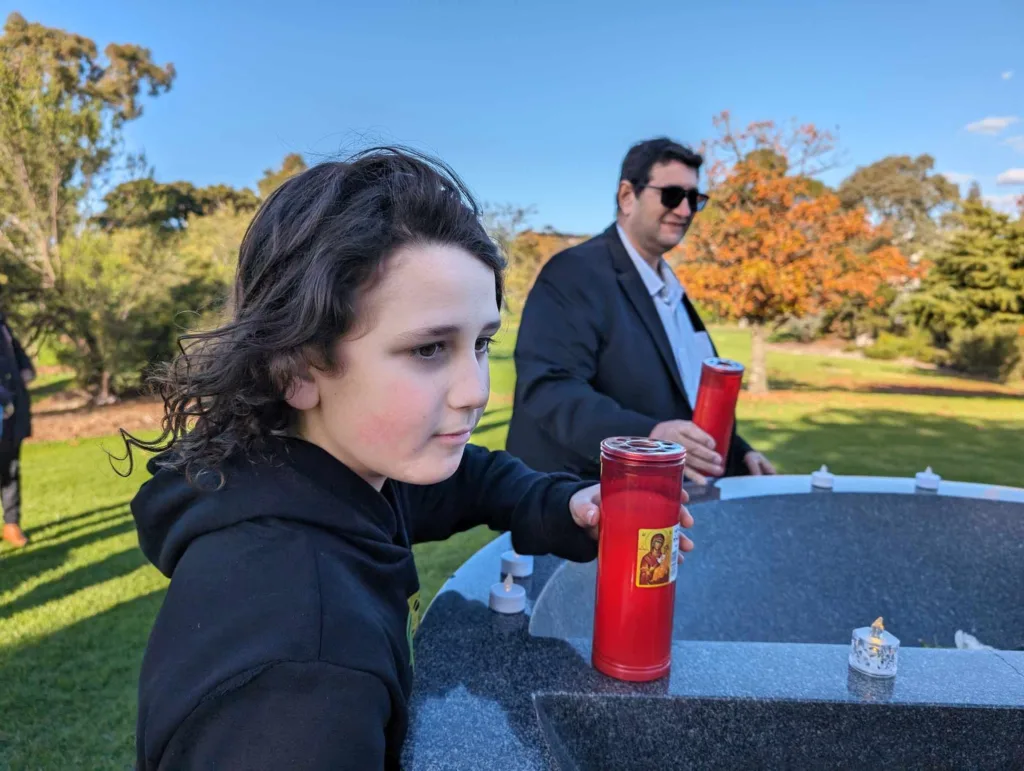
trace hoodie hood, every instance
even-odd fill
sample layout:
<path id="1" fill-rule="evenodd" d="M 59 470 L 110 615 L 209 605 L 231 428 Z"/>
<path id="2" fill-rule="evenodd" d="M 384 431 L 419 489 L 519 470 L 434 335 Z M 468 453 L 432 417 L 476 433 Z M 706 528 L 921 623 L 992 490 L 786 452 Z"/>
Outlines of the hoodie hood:
<path id="1" fill-rule="evenodd" d="M 143 484 L 130 504 L 143 553 L 168 578 L 189 545 L 203 535 L 250 520 L 273 518 L 317 527 L 355 542 L 371 541 L 390 544 L 407 541 L 403 527 L 397 515 L 390 481 L 380 492 L 327 452 L 301 439 L 274 439 L 265 458 L 254 460 L 239 457 L 223 464 L 224 483 L 218 490 L 204 489 L 188 483 L 183 472 L 165 467 L 167 453 L 152 458 L 146 466 L 153 477 Z"/>

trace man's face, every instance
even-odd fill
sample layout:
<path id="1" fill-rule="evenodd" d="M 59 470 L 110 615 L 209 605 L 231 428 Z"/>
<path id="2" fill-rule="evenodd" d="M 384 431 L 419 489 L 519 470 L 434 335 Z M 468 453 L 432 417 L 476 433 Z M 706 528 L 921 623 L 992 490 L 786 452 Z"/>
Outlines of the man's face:
<path id="1" fill-rule="evenodd" d="M 668 209 L 662 204 L 660 188 L 678 186 L 688 189 L 695 189 L 698 185 L 698 175 L 696 170 L 677 161 L 670 161 L 652 167 L 648 184 L 637 193 L 631 184 L 624 181 L 620 183 L 619 203 L 622 211 L 623 226 L 633 243 L 648 256 L 661 255 L 678 245 L 687 231 L 693 216 L 686 198 L 674 209 Z"/>

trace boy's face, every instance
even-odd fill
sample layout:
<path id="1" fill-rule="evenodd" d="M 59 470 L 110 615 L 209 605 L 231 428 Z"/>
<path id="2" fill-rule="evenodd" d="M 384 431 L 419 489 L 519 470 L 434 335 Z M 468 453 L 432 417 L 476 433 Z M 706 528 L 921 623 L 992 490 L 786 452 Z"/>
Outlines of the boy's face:
<path id="1" fill-rule="evenodd" d="M 495 300 L 495 277 L 491 268 L 460 248 L 444 245 L 421 245 L 402 248 L 386 261 L 381 281 L 360 299 L 357 328 L 337 344 L 338 373 L 311 372 L 316 391 L 316 406 L 300 411 L 300 435 L 331 453 L 379 489 L 385 478 L 416 484 L 430 484 L 445 480 L 456 471 L 471 433 L 482 415 L 489 396 L 488 343 L 501 324 Z"/>

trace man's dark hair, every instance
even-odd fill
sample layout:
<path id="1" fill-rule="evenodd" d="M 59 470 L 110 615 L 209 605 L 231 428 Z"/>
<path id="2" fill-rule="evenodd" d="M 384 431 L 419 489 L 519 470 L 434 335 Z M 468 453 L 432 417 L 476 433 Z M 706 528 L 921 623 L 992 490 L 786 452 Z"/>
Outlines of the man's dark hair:
<path id="1" fill-rule="evenodd" d="M 631 147 L 624 158 L 620 172 L 620 182 L 624 180 L 630 182 L 638 194 L 650 180 L 650 171 L 655 165 L 672 161 L 677 161 L 699 172 L 704 159 L 700 154 L 688 147 L 666 137 L 662 137 L 639 142 Z M 616 190 L 616 205 L 618 209 L 618 199 Z"/>

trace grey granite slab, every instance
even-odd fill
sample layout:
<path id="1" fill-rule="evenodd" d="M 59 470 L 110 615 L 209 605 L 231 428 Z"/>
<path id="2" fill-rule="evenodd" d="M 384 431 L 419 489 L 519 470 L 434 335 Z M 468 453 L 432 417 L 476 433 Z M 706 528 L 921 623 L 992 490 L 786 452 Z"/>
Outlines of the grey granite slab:
<path id="1" fill-rule="evenodd" d="M 904 646 L 952 646 L 958 628 L 997 648 L 1024 648 L 1024 505 L 995 500 L 873 494 L 787 495 L 741 500 L 724 500 L 693 504 L 695 550 L 687 556 L 677 584 L 673 636 L 682 640 L 848 643 L 854 627 L 867 626 L 879 615 Z M 565 565 L 548 585 L 530 624 L 533 635 L 568 638 L 587 636 L 592 632 L 596 563 Z"/>
<path id="2" fill-rule="evenodd" d="M 508 536 L 500 536 L 460 568 L 428 609 L 416 640 L 416 678 L 410 709 L 410 730 L 402 762 L 409 769 L 730 768 L 1024 768 L 1024 652 L 903 647 L 896 680 L 874 680 L 848 670 L 849 629 L 874 619 L 827 614 L 840 641 L 675 640 L 670 676 L 652 683 L 629 684 L 598 674 L 590 665 L 590 629 L 587 621 L 567 621 L 558 636 L 531 634 L 542 611 L 567 619 L 586 614 L 593 583 L 560 584 L 569 573 L 584 577 L 583 569 L 546 556 L 535 559 L 536 573 L 527 580 L 527 613 L 504 617 L 487 608 L 488 587 L 499 578 L 500 553 L 510 547 Z M 1002 511 L 995 500 L 996 507 L 934 513 L 945 526 L 980 534 L 974 545 L 991 544 L 997 564 L 1017 568 L 1009 534 L 990 540 L 985 529 L 1023 512 L 1024 507 Z M 787 517 L 795 516 L 803 525 L 824 514 L 795 500 L 755 522 L 753 513 L 741 515 L 774 549 L 786 552 Z M 882 497 L 875 512 L 854 507 L 845 518 L 868 517 L 882 533 L 898 518 L 901 504 Z M 973 579 L 955 576 L 940 586 L 954 602 L 958 591 L 985 589 Z M 912 551 L 893 558 L 905 575 L 916 565 L 922 575 L 935 576 L 928 559 L 914 561 Z M 698 550 L 714 533 L 696 508 Z M 718 549 L 707 549 L 720 560 L 731 553 L 727 528 Z M 815 574 L 781 572 L 791 587 Z M 910 600 L 892 609 L 915 620 Z M 900 524 L 888 539 L 905 538 L 914 531 Z M 699 601 L 720 608 L 720 597 L 710 592 Z M 815 556 L 823 571 L 842 560 Z M 685 565 L 679 579 L 691 579 L 695 558 Z M 805 602 L 815 603 L 814 590 L 796 594 Z M 937 556 L 940 565 L 955 566 L 958 561 Z M 755 592 L 750 595 L 759 603 L 772 594 Z M 834 602 L 842 604 L 838 583 Z"/>

